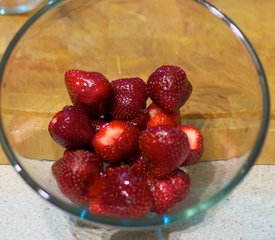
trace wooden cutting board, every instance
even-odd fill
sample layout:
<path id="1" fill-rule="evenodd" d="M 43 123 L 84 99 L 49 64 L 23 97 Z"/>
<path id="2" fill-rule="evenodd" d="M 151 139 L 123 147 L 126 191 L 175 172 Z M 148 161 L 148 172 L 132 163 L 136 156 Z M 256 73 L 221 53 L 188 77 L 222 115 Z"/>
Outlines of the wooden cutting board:
<path id="1" fill-rule="evenodd" d="M 273 14 L 275 11 L 275 5 L 272 0 L 261 1 L 257 0 L 252 0 L 236 1 L 230 0 L 226 1 L 214 0 L 210 3 L 212 3 L 221 9 L 237 23 L 246 34 L 256 49 L 264 65 L 268 79 L 270 88 L 270 93 L 274 92 L 275 84 L 275 68 L 271 66 L 275 66 L 275 23 L 273 20 Z M 17 15 L 4 16 L 0 16 L 0 27 L 1 31 L 0 40 L 0 58 L 3 53 L 8 43 L 18 29 L 28 18 L 32 14 L 31 14 L 16 16 Z M 272 146 L 275 139 L 275 110 L 273 106 L 275 102 L 274 96 L 271 96 L 272 103 L 270 128 L 268 134 L 265 146 L 257 162 L 263 164 L 275 164 L 275 150 Z M 215 128 L 220 126 L 217 120 L 214 127 L 209 129 L 205 134 L 214 141 L 218 141 L 215 132 L 217 132 Z M 1 149 L 0 152 L 0 164 L 4 164 L 9 163 Z M 232 134 L 236 137 L 238 134 L 238 130 Z M 216 149 L 217 157 L 219 154 L 219 149 Z M 211 155 L 207 151 L 205 151 L 205 155 Z M 222 145 L 216 145 L 220 146 L 222 152 Z M 28 144 L 35 144 L 31 142 Z"/>

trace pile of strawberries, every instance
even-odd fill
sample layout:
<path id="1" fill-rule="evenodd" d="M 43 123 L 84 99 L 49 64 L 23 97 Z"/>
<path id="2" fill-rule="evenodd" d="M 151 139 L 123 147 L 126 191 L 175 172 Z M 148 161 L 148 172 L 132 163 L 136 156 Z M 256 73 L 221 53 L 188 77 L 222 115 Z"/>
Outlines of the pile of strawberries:
<path id="1" fill-rule="evenodd" d="M 56 161 L 52 166 L 52 173 L 62 193 L 73 202 L 79 204 L 87 204 L 92 214 L 126 218 L 135 218 L 144 216 L 150 212 L 161 214 L 165 213 L 177 203 L 186 198 L 190 188 L 190 176 L 179 167 L 196 163 L 200 160 L 203 149 L 203 140 L 201 132 L 192 126 L 181 125 L 180 109 L 191 95 L 192 86 L 188 80 L 185 72 L 180 67 L 167 65 L 159 67 L 149 77 L 146 84 L 141 78 L 127 78 L 109 81 L 101 73 L 76 70 L 70 70 L 65 73 L 65 83 L 73 105 L 64 107 L 60 112 L 56 113 L 50 122 L 48 130 L 51 136 L 55 141 L 66 149 L 62 158 Z M 153 101 L 147 108 L 148 97 Z"/>

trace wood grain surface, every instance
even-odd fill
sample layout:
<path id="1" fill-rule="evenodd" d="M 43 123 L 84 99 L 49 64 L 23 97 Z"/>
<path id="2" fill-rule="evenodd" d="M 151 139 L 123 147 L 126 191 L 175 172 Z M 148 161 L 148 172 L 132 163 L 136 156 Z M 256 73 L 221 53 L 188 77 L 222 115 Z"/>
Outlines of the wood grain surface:
<path id="1" fill-rule="evenodd" d="M 253 111 L 243 112 L 242 105 L 247 106 L 251 103 L 251 109 L 257 109 L 257 103 L 251 102 L 245 99 L 235 108 L 236 112 L 228 114 L 227 110 L 227 105 L 239 98 L 238 94 L 232 95 L 228 92 L 223 93 L 227 98 L 226 100 L 216 95 L 215 106 L 212 105 L 213 98 L 209 99 L 205 96 L 203 101 L 200 100 L 204 93 L 199 91 L 194 95 L 191 106 L 187 105 L 185 112 L 181 113 L 186 116 L 186 122 L 200 126 L 204 126 L 204 135 L 207 140 L 204 155 L 204 159 L 209 160 L 216 160 L 237 155 L 245 150 L 238 146 L 233 141 L 241 136 L 246 138 L 246 144 L 242 145 L 244 149 L 251 144 L 253 132 L 253 125 L 250 121 L 254 113 Z M 275 25 L 273 14 L 275 11 L 275 3 L 271 0 L 262 1 L 256 0 L 251 0 L 237 1 L 229 0 L 225 1 L 219 0 L 210 1 L 232 18 L 245 33 L 256 49 L 263 63 L 268 79 L 270 89 L 272 106 L 270 127 L 264 148 L 260 156 L 256 162 L 260 164 L 275 164 L 275 150 L 272 146 L 275 139 L 275 98 L 272 94 L 275 89 Z M 32 98 L 25 103 L 31 107 L 30 112 L 17 118 L 12 117 L 5 119 L 6 123 L 12 123 L 15 127 L 20 124 L 25 123 L 26 129 L 30 126 L 36 126 L 37 130 L 43 128 L 55 110 L 51 105 L 47 105 L 48 102 L 54 101 L 62 103 L 57 108 L 64 104 L 64 100 L 60 98 L 52 99 L 53 97 L 44 98 L 43 91 L 43 84 L 38 86 L 41 92 L 37 94 L 37 89 L 29 88 L 28 83 L 26 83 L 27 92 L 32 94 Z M 25 15 L 10 15 L 0 16 L 0 27 L 1 31 L 0 40 L 0 58 L 11 39 L 23 23 L 29 18 L 32 13 Z M 54 143 L 49 141 L 42 150 L 34 147 L 30 157 L 37 157 L 55 159 L 59 157 L 62 149 Z M 18 148 L 20 152 L 24 152 L 29 146 L 43 145 L 43 136 L 48 133 L 39 131 L 35 134 L 28 136 L 28 130 L 21 135 L 22 139 L 28 139 L 22 144 L 18 143 Z M 9 102 L 9 110 L 5 109 L 5 111 L 19 111 L 16 107 L 20 102 L 24 95 L 18 96 L 16 92 L 11 91 L 8 97 L 13 100 Z M 31 69 L 41 67 L 41 71 L 47 71 L 47 65 L 52 63 L 46 61 L 42 67 L 37 65 L 35 62 L 30 61 L 25 63 Z M 224 58 L 229 59 L 236 55 L 242 49 L 235 49 L 236 52 L 225 53 Z M 8 160 L 0 149 L 0 164 L 7 164 Z M 242 92 L 253 97 L 254 92 L 248 89 L 241 89 Z M 208 94 L 214 94 L 216 90 L 221 86 L 217 82 L 216 89 L 208 90 Z M 191 110 L 199 107 L 201 116 Z M 215 121 L 206 121 L 208 116 L 215 117 Z M 56 83 L 54 87 L 62 92 L 61 87 Z M 35 111 L 37 115 L 33 118 L 29 118 L 28 114 L 34 114 Z M 229 124 L 237 127 L 232 127 L 230 131 L 226 131 Z M 249 124 L 252 130 L 248 132 L 246 126 Z M 54 154 L 47 151 L 47 149 L 54 149 Z M 231 148 L 224 148 L 225 144 L 230 144 Z M 247 67 L 245 62 L 240 62 L 244 68 Z M 187 67 L 192 70 L 192 65 L 186 63 Z M 230 118 L 234 115 L 241 115 L 240 120 L 238 117 Z M 223 71 L 229 71 L 231 65 L 227 65 L 228 68 Z M 160 17 L 164 13 L 160 13 L 154 17 Z M 137 60 L 134 59 L 132 63 L 134 67 Z M 211 150 L 213 145 L 216 145 L 215 151 Z M 168 11 L 172 9 L 171 7 L 161 11 Z M 177 47 L 175 44 L 173 50 L 177 51 Z M 9 112 L 4 113 L 9 117 Z M 174 24 L 174 28 L 180 27 Z M 120 60 L 123 65 L 123 57 Z M 198 55 L 194 56 L 198 59 Z M 227 138 L 227 142 L 223 141 Z"/>

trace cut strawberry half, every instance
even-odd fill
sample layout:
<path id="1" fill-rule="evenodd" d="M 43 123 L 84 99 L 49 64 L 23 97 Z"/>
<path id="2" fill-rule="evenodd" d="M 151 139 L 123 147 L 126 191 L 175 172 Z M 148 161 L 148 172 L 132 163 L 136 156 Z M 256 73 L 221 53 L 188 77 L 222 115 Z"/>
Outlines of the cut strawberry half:
<path id="1" fill-rule="evenodd" d="M 98 117 L 106 113 L 107 109 L 107 102 L 112 93 L 111 85 L 104 75 L 100 73 L 96 72 L 88 72 L 80 70 L 68 70 L 65 74 L 65 83 L 71 100 L 74 105 L 82 105 L 89 114 L 89 115 Z"/>
<path id="2" fill-rule="evenodd" d="M 124 218 L 136 218 L 145 216 L 149 212 L 151 208 L 152 202 L 152 195 L 143 178 L 132 173 L 128 166 L 124 166 L 114 167 L 106 171 L 106 175 L 97 180 L 93 189 L 97 192 L 89 194 L 92 196 L 90 203 L 89 209 L 93 214 Z"/>
<path id="3" fill-rule="evenodd" d="M 186 125 L 182 125 L 178 127 L 187 135 L 190 147 L 190 150 L 187 156 L 182 165 L 192 165 L 197 163 L 201 158 L 203 151 L 203 138 L 202 134 L 199 129 L 196 128 L 192 126 Z"/>
<path id="4" fill-rule="evenodd" d="M 177 168 L 182 164 L 186 157 L 189 151 L 189 143 L 186 134 L 182 131 L 176 127 L 170 126 L 158 126 L 154 127 L 149 127 L 145 130 L 141 132 L 139 139 L 139 144 L 142 155 L 144 159 L 148 164 L 150 173 L 156 178 L 161 178 L 166 176 Z"/>
<path id="5" fill-rule="evenodd" d="M 176 113 L 168 113 L 163 110 L 155 104 L 153 103 L 151 104 L 150 104 L 148 108 L 147 108 L 149 112 L 149 121 L 147 122 L 147 126 L 150 127 L 162 125 L 168 125 L 175 126 L 179 124 L 180 124 L 181 118 L 180 111 L 178 110 L 177 109 Z"/>
<path id="6" fill-rule="evenodd" d="M 48 130 L 51 136 L 57 143 L 66 148 L 89 148 L 91 145 L 91 140 L 95 133 L 95 129 L 90 123 L 90 121 L 84 110 L 82 106 L 65 106 L 63 110 L 55 114 L 48 126 Z"/>
<path id="7" fill-rule="evenodd" d="M 127 160 L 130 157 L 137 154 L 138 150 L 138 142 L 139 130 L 131 124 L 124 122 L 119 121 L 115 119 L 113 122 L 107 123 L 101 127 L 95 135 L 92 141 L 93 146 L 97 156 L 102 160 L 109 163 L 115 163 Z"/>
<path id="8" fill-rule="evenodd" d="M 100 171 L 102 171 L 102 162 L 97 158 L 95 154 L 90 152 L 86 150 L 65 150 L 63 157 L 52 165 L 52 172 L 55 179 L 60 189 L 65 196 L 69 198 L 72 202 L 80 204 L 86 203 L 88 201 L 87 188 L 92 186 L 95 180 L 95 178 Z"/>

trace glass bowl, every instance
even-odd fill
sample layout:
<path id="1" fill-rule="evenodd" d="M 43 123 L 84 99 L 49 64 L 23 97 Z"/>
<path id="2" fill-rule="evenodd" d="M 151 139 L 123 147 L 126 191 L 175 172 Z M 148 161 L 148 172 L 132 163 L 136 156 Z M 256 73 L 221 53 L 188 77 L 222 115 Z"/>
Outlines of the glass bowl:
<path id="1" fill-rule="evenodd" d="M 32 10 L 36 8 L 39 4 L 43 2 L 45 0 L 0 0 L 0 15 L 9 14 L 22 14 Z"/>
<path id="2" fill-rule="evenodd" d="M 58 0 L 49 3 L 30 18 L 18 32 L 7 48 L 0 65 L 1 93 L 1 142 L 6 153 L 15 169 L 34 190 L 43 198 L 69 213 L 95 225 L 122 228 L 147 228 L 165 225 L 181 220 L 185 220 L 209 208 L 222 199 L 242 180 L 254 163 L 262 147 L 267 130 L 269 115 L 269 99 L 267 81 L 259 59 L 251 44 L 239 28 L 219 10 L 205 1 L 173 0 L 139 0 L 64 1 Z M 71 104 L 64 83 L 64 72 L 69 69 L 78 69 L 101 72 L 109 79 L 138 76 L 146 81 L 149 75 L 160 65 L 171 64 L 184 68 L 193 86 L 193 92 L 190 99 L 181 109 L 181 123 L 191 124 L 202 131 L 204 138 L 204 151 L 201 162 L 195 165 L 186 167 L 191 177 L 191 191 L 187 198 L 166 214 L 159 215 L 151 214 L 141 219 L 122 219 L 92 215 L 86 207 L 73 204 L 61 194 L 51 174 L 51 164 L 61 157 L 64 150 L 51 139 L 47 130 L 48 124 L 54 113 Z"/>

